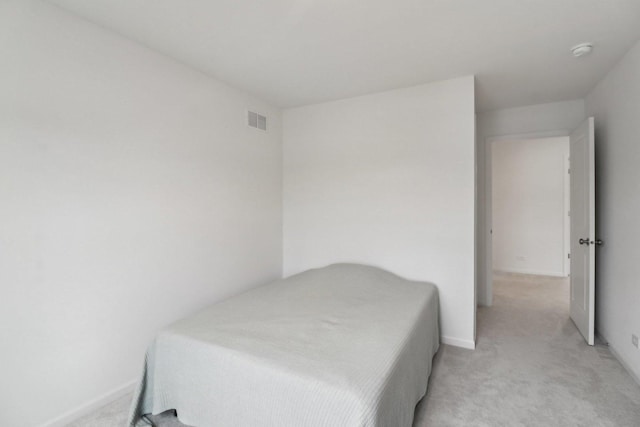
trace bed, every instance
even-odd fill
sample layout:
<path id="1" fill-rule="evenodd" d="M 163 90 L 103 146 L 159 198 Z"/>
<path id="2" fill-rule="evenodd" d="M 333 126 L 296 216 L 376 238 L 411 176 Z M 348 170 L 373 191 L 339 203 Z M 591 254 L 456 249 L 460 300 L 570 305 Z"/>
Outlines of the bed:
<path id="1" fill-rule="evenodd" d="M 352 264 L 337 264 L 311 270 L 265 285 L 218 303 L 161 331 L 147 349 L 143 375 L 134 397 L 128 426 L 150 426 L 147 415 L 174 409 L 181 423 L 195 427 L 230 426 L 360 426 L 412 426 L 416 403 L 425 395 L 433 357 L 439 346 L 437 289 L 434 285 L 407 280 L 375 267 Z"/>

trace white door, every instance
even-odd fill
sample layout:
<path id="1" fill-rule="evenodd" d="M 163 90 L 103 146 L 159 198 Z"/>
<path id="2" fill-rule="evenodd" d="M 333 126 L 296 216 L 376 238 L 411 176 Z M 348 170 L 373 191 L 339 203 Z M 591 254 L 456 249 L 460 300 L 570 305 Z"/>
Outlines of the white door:
<path id="1" fill-rule="evenodd" d="M 589 345 L 594 345 L 595 297 L 595 249 L 597 241 L 595 234 L 595 173 L 594 144 L 594 120 L 591 116 L 577 128 L 570 136 L 570 231 L 571 245 L 570 300 L 570 314 L 571 318 Z"/>

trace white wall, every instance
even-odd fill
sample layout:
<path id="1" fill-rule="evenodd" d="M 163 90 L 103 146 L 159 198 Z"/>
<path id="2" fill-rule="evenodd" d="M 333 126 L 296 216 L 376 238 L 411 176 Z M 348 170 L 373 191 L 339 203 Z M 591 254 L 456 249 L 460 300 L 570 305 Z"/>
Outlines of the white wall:
<path id="1" fill-rule="evenodd" d="M 0 264 L 0 379 L 0 426 L 34 426 L 76 410 L 102 395 L 124 390 L 141 372 L 145 347 L 157 329 L 216 300 L 281 276 L 281 112 L 251 97 L 43 2 L 0 2 Z M 245 108 L 252 107 L 269 115 L 269 133 L 245 127 Z"/>
<path id="2" fill-rule="evenodd" d="M 569 252 L 565 231 L 568 208 L 565 186 L 569 178 L 566 165 L 569 153 L 569 142 L 568 137 L 495 141 L 492 148 L 493 264 L 494 270 L 532 274 L 565 276 L 565 261 Z"/>
<path id="3" fill-rule="evenodd" d="M 486 155 L 491 140 L 497 137 L 512 135 L 535 135 L 535 137 L 569 135 L 585 118 L 584 100 L 562 102 L 536 105 L 499 110 L 482 113 L 477 116 L 477 214 L 478 227 L 477 240 L 477 253 L 478 304 L 483 305 L 491 305 L 491 291 L 487 285 L 487 281 L 492 273 L 486 266 L 491 265 L 490 254 L 491 243 L 489 222 L 491 217 L 491 192 L 487 192 L 486 188 L 490 183 L 490 178 L 487 172 L 491 170 L 491 158 Z"/>
<path id="4" fill-rule="evenodd" d="M 640 171 L 640 43 L 637 43 L 617 66 L 613 68 L 586 98 L 587 113 L 595 117 L 596 151 L 596 235 L 605 242 L 603 246 L 598 247 L 596 255 L 596 329 L 609 343 L 610 347 L 627 367 L 640 379 L 640 350 L 631 345 L 631 333 L 640 336 L 640 269 L 638 243 L 640 239 Z"/>
<path id="5" fill-rule="evenodd" d="M 429 281 L 437 285 L 440 291 L 442 331 L 445 342 L 473 347 L 474 336 L 474 81 L 472 76 L 458 79 L 349 99 L 287 110 L 284 114 L 284 273 L 288 275 L 310 268 L 337 262 L 359 262 L 379 266 L 408 278 Z"/>

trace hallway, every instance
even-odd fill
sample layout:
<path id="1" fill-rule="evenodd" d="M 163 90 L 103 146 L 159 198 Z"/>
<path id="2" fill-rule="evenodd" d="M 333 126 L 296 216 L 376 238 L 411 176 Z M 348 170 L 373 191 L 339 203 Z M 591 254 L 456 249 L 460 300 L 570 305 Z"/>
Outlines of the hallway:
<path id="1" fill-rule="evenodd" d="M 415 426 L 640 426 L 640 387 L 613 356 L 605 344 L 588 347 L 569 317 L 569 279 L 509 274 L 501 274 L 494 277 L 494 306 L 478 308 L 477 347 L 474 351 L 443 345 L 436 358 L 427 396 L 416 409 Z"/>

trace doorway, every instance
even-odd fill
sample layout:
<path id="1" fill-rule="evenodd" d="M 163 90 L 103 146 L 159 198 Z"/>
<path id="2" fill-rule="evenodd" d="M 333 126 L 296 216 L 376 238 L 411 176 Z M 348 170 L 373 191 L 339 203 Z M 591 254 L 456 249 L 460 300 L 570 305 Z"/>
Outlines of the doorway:
<path id="1" fill-rule="evenodd" d="M 569 174 L 569 136 L 512 140 L 507 139 L 494 142 L 492 149 L 492 235 L 493 271 L 509 273 L 557 277 L 569 277 L 570 267 L 569 215 L 570 211 Z"/>
<path id="2" fill-rule="evenodd" d="M 570 144 L 568 135 L 546 136 L 506 137 L 492 140 L 489 145 L 490 167 L 489 171 L 491 198 L 489 219 L 491 263 L 489 267 L 491 300 L 505 290 L 505 286 L 512 286 L 510 297 L 514 297 L 513 291 L 530 292 L 534 289 L 542 289 L 542 283 L 558 290 L 547 294 L 563 299 L 559 303 L 568 306 L 569 299 L 570 251 L 570 189 L 569 158 Z"/>
<path id="3" fill-rule="evenodd" d="M 569 304 L 570 318 L 590 346 L 594 345 L 595 327 L 595 268 L 596 248 L 604 243 L 596 237 L 595 218 L 595 126 L 593 117 L 588 117 L 575 130 L 513 136 L 494 137 L 486 139 L 485 174 L 485 232 L 483 240 L 484 264 L 483 278 L 485 285 L 485 304 L 490 307 L 493 303 L 494 273 L 493 250 L 495 232 L 500 232 L 493 220 L 493 148 L 501 142 L 521 143 L 528 140 L 541 140 L 558 137 L 569 137 L 569 167 L 563 168 L 568 172 L 564 179 L 564 189 L 568 189 L 563 196 L 566 216 L 563 221 L 565 225 L 562 234 L 568 260 L 562 275 L 568 274 L 570 279 L 570 293 Z M 510 256 L 518 261 L 527 262 L 527 256 L 511 252 Z M 548 242 L 541 238 L 537 240 L 543 251 L 547 251 Z M 511 206 L 511 215 L 516 211 L 523 212 L 520 205 Z M 538 177 L 548 173 L 547 169 L 537 168 Z M 507 165 L 511 170 L 511 174 L 507 176 L 509 180 L 514 180 L 513 167 Z M 530 229 L 525 231 L 530 236 L 536 233 Z M 531 216 L 530 210 L 524 210 L 525 214 Z M 506 236 L 511 239 L 518 236 Z M 566 237 L 569 233 L 568 245 Z M 520 203 L 525 204 L 522 198 Z"/>

